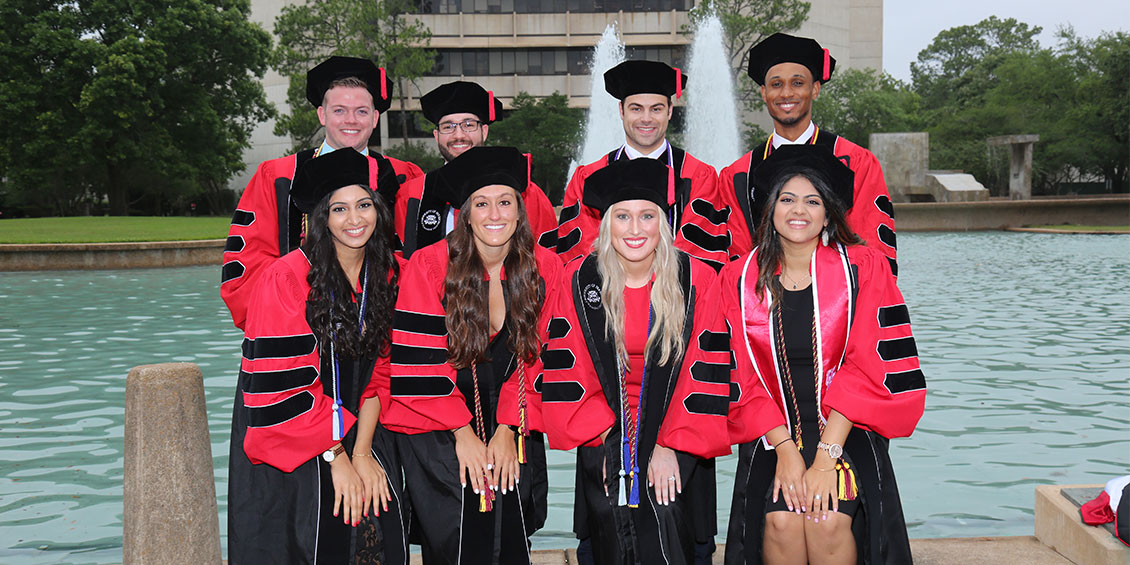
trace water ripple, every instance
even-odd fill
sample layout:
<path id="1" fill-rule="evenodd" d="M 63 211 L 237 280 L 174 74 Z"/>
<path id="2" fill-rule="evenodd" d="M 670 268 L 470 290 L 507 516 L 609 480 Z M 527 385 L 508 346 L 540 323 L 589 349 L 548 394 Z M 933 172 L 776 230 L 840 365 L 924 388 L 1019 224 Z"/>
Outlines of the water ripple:
<path id="1" fill-rule="evenodd" d="M 1038 484 L 1103 482 L 1130 469 L 1130 409 L 1130 299 L 1130 265 L 1125 236 L 1083 236 L 1007 233 L 901 234 L 899 283 L 909 305 L 929 391 L 926 412 L 913 437 L 892 441 L 892 451 L 911 537 L 1030 535 L 1033 530 L 1033 487 Z M 0 314 L 0 564 L 121 562 L 121 532 L 125 375 L 135 365 L 173 360 L 197 363 L 203 372 L 222 532 L 226 532 L 227 459 L 232 404 L 241 340 L 219 298 L 216 267 L 151 270 L 5 274 L 4 309 Z M 546 527 L 534 537 L 535 548 L 572 546 L 573 452 L 549 452 L 550 510 Z M 717 461 L 720 542 L 725 534 L 736 461 L 734 454 Z M 61 302 L 83 305 L 68 310 L 56 307 Z"/>

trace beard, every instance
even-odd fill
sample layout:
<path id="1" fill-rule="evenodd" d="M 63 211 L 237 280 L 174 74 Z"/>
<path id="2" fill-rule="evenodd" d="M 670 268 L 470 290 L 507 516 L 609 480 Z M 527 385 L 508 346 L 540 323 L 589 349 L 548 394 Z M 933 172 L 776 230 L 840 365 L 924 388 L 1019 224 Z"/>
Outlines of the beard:
<path id="1" fill-rule="evenodd" d="M 773 120 L 778 123 L 784 126 L 791 126 L 795 125 L 809 116 L 809 112 L 806 111 L 802 114 L 792 117 L 779 118 L 776 116 L 772 116 Z"/>

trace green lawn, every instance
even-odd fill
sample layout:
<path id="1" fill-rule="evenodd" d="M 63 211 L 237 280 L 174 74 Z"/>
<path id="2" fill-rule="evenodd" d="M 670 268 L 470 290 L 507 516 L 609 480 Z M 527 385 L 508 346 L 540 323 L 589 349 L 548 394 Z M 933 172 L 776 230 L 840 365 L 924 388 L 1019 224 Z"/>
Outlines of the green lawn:
<path id="1" fill-rule="evenodd" d="M 1130 226 L 1103 226 L 1081 225 L 1073 225 L 1062 224 L 1058 225 L 1050 225 L 1028 226 L 1034 228 L 1058 230 L 1071 231 L 1114 231 L 1130 233 Z"/>
<path id="2" fill-rule="evenodd" d="M 81 243 L 194 240 L 226 238 L 231 219 L 227 217 L 57 217 L 53 218 L 25 218 L 0 220 L 0 243 Z"/>

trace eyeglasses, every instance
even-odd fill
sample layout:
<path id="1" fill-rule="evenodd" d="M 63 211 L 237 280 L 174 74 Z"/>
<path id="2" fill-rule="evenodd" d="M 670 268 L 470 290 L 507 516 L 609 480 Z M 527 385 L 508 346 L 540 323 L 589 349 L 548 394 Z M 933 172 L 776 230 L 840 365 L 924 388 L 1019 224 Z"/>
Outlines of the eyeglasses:
<path id="1" fill-rule="evenodd" d="M 445 122 L 438 124 L 437 129 L 441 134 L 450 134 L 455 132 L 457 127 L 461 128 L 464 132 L 471 133 L 479 130 L 482 123 L 481 121 L 469 118 L 457 123 L 458 122 Z"/>

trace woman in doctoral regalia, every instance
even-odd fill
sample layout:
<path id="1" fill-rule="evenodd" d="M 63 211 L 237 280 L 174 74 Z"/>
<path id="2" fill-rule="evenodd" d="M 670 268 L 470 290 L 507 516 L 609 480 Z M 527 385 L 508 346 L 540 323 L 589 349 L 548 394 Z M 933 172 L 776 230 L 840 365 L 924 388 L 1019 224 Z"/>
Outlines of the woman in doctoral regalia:
<path id="1" fill-rule="evenodd" d="M 378 423 L 388 402 L 388 358 L 391 324 L 387 315 L 396 301 L 399 264 L 393 253 L 392 217 L 385 203 L 368 186 L 368 161 L 353 149 L 341 149 L 302 164 L 291 187 L 291 199 L 308 217 L 307 236 L 300 248 L 273 262 L 259 283 L 249 307 L 233 419 L 228 499 L 229 563 L 344 563 L 407 564 L 408 557 L 400 501 L 399 469 L 392 435 Z"/>
<path id="2" fill-rule="evenodd" d="M 468 563 L 530 563 L 529 538 L 545 522 L 547 489 L 544 443 L 541 433 L 540 392 L 534 386 L 540 372 L 539 352 L 544 342 L 543 303 L 553 298 L 562 265 L 554 253 L 536 245 L 520 193 L 527 187 L 527 159 L 515 149 L 507 147 L 478 147 L 468 150 L 433 174 L 448 203 L 459 209 L 455 228 L 444 240 L 415 252 L 404 269 L 394 320 L 392 356 L 392 402 L 386 423 L 397 432 L 408 494 L 417 512 L 425 564 Z"/>
<path id="3" fill-rule="evenodd" d="M 698 324 L 710 307 L 702 299 L 716 276 L 711 267 L 675 248 L 666 218 L 675 182 L 673 170 L 658 160 L 619 160 L 592 174 L 585 182 L 582 203 L 601 217 L 592 253 L 565 266 L 567 289 L 553 306 L 549 342 L 544 355 L 543 415 L 551 448 L 578 449 L 576 506 L 577 531 L 588 531 L 596 564 L 692 563 L 694 559 L 694 517 L 696 504 L 713 508 L 713 475 L 702 470 L 701 461 L 680 451 L 697 440 L 696 419 L 725 417 L 726 394 L 686 405 L 671 401 L 677 382 L 691 380 L 697 371 L 685 357 L 689 342 L 713 339 Z"/>
<path id="4" fill-rule="evenodd" d="M 845 216 L 852 203 L 852 171 L 824 147 L 780 146 L 756 171 L 754 199 L 761 219 L 755 250 L 723 268 L 711 295 L 718 312 L 715 329 L 730 328 L 734 393 L 729 414 L 730 441 L 741 445 L 726 548 L 726 563 L 911 563 L 911 556 L 898 491 L 888 453 L 889 438 L 910 436 L 924 410 L 925 387 L 907 309 L 885 256 L 869 248 L 847 227 Z M 701 449 L 716 449 L 706 441 Z"/>

